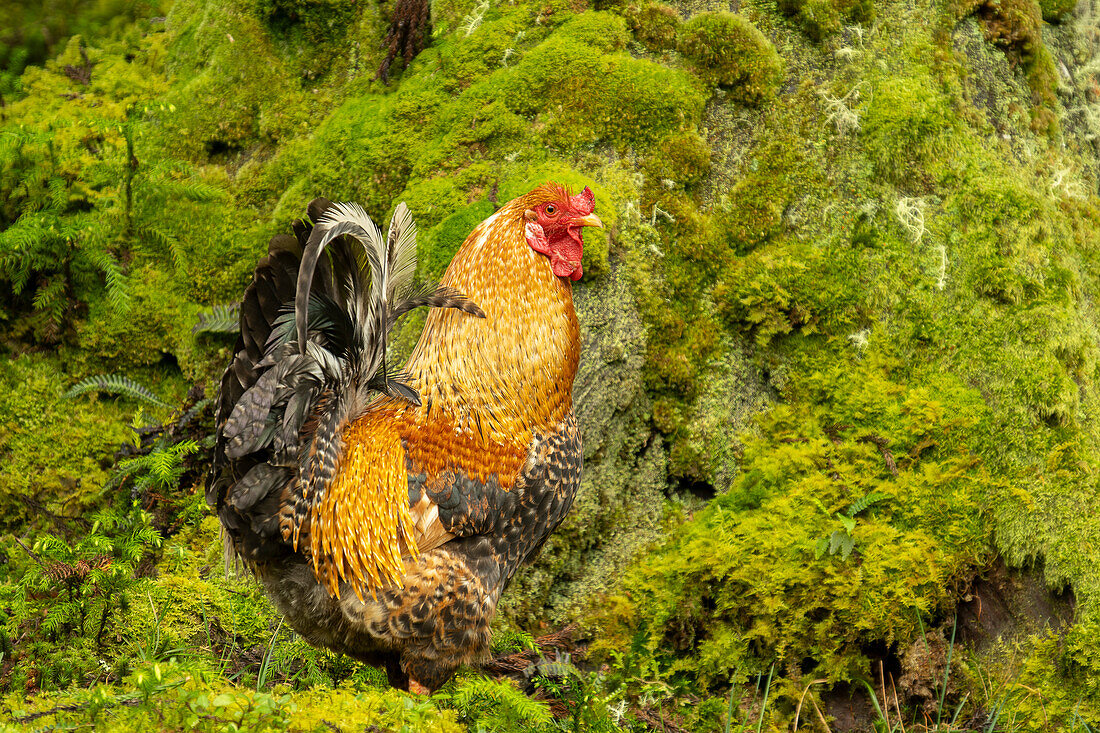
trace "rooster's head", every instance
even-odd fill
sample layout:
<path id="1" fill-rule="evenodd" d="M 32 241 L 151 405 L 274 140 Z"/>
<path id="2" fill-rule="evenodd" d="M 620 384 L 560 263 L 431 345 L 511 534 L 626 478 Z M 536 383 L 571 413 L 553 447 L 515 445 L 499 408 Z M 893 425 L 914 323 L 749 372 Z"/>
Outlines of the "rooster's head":
<path id="1" fill-rule="evenodd" d="M 532 249 L 548 257 L 553 271 L 556 276 L 579 280 L 582 275 L 581 265 L 583 246 L 581 228 L 585 226 L 603 227 L 601 220 L 594 214 L 595 202 L 593 193 L 588 187 L 573 197 L 564 187 L 548 183 L 536 189 L 521 199 L 524 211 L 526 241 Z"/>

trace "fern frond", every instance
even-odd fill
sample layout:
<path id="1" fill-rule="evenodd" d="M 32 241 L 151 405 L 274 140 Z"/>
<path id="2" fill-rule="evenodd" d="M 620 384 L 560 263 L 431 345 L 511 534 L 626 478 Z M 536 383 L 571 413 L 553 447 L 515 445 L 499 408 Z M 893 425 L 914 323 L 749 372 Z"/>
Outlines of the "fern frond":
<path id="1" fill-rule="evenodd" d="M 69 399 L 93 391 L 122 395 L 142 400 L 161 407 L 170 408 L 171 406 L 159 398 L 149 389 L 126 376 L 117 374 L 109 375 L 96 375 L 83 379 L 68 390 L 62 397 Z"/>
<path id="2" fill-rule="evenodd" d="M 189 182 L 175 182 L 171 189 L 182 197 L 197 203 L 204 203 L 224 200 L 226 195 L 223 190 L 209 184 L 187 181 Z"/>
<path id="3" fill-rule="evenodd" d="M 69 201 L 69 194 L 68 187 L 64 179 L 57 177 L 50 179 L 48 186 L 50 195 L 50 201 L 53 208 L 62 212 L 68 207 Z"/>
<path id="4" fill-rule="evenodd" d="M 177 472 L 181 466 L 183 457 L 198 451 L 200 446 L 192 440 L 188 439 L 164 449 L 150 454 L 149 470 L 154 479 L 162 483 L 173 483 L 177 477 Z"/>
<path id="5" fill-rule="evenodd" d="M 538 730 L 553 723 L 553 717 L 547 705 L 532 699 L 508 681 L 496 681 L 486 677 L 465 680 L 457 686 L 451 696 L 451 701 L 459 713 L 469 721 L 475 721 L 485 728 L 491 730 Z"/>
<path id="6" fill-rule="evenodd" d="M 214 333 L 235 334 L 240 331 L 240 304 L 225 305 L 215 305 L 211 310 L 199 314 L 198 321 L 192 329 L 192 334 L 205 333 Z"/>
<path id="7" fill-rule="evenodd" d="M 152 224 L 142 224 L 137 227 L 137 231 L 148 239 L 157 243 L 166 248 L 171 249 L 175 247 L 177 243 L 176 237 L 170 233 Z"/>
<path id="8" fill-rule="evenodd" d="M 53 324 L 59 324 L 63 315 L 66 306 L 65 297 L 65 279 L 58 275 L 49 278 L 39 287 L 34 296 L 33 301 L 34 308 L 41 313 Z"/>
<path id="9" fill-rule="evenodd" d="M 111 253 L 105 250 L 90 252 L 90 257 L 94 266 L 104 274 L 108 299 L 113 309 L 119 313 L 127 313 L 130 307 L 131 299 L 129 287 L 129 279 L 123 272 L 118 262 Z"/>
<path id="10" fill-rule="evenodd" d="M 53 535 L 48 534 L 38 537 L 34 544 L 34 551 L 40 555 L 51 560 L 58 561 L 69 561 L 73 555 L 72 548 L 65 542 L 61 539 Z"/>
<path id="11" fill-rule="evenodd" d="M 885 499 L 891 498 L 889 494 L 872 491 L 849 506 L 846 513 L 849 517 L 854 517 L 871 506 Z"/>

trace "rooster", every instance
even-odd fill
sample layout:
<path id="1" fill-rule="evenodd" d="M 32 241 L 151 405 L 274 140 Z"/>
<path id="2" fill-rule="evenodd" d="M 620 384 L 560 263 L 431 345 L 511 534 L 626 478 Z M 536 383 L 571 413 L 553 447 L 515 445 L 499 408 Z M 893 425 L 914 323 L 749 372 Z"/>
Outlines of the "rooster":
<path id="1" fill-rule="evenodd" d="M 576 195 L 548 183 L 504 205 L 469 234 L 438 286 L 411 290 L 416 263 L 415 226 L 404 203 L 397 207 L 385 238 L 361 207 L 316 199 L 294 233 L 273 237 L 242 300 L 237 352 L 221 381 L 215 457 L 206 496 L 224 526 L 228 550 L 254 573 L 289 624 L 308 641 L 385 668 L 392 686 L 422 692 L 439 688 L 460 665 L 485 658 L 498 599 L 520 563 L 532 560 L 569 511 L 579 485 L 582 456 L 571 393 L 579 358 L 579 331 L 570 284 L 581 277 L 582 226 L 602 226 L 590 188 Z M 387 363 L 386 338 L 397 317 L 422 305 L 432 308 L 418 343 L 402 371 Z"/>

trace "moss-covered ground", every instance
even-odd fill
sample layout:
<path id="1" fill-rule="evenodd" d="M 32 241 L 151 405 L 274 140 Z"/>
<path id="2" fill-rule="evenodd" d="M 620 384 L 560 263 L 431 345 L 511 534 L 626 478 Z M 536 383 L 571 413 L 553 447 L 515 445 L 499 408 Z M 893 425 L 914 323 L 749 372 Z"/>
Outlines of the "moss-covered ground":
<path id="1" fill-rule="evenodd" d="M 46 3 L 16 0 L 0 9 L 0 640 L 0 725 L 15 730 L 93 727 L 112 730 L 791 730 L 905 730 L 1084 731 L 1100 727 L 1100 325 L 1100 11 L 1093 0 L 914 0 L 681 0 L 434 0 L 431 45 L 386 84 L 374 79 L 391 5 L 334 0 L 110 0 Z M 505 201 L 548 179 L 592 187 L 606 231 L 589 237 L 576 298 L 584 349 L 575 392 L 587 466 L 573 515 L 503 597 L 495 652 L 529 650 L 534 638 L 578 622 L 571 658 L 544 649 L 526 675 L 494 680 L 471 668 L 430 699 L 388 690 L 381 672 L 309 647 L 285 628 L 260 591 L 225 567 L 216 524 L 201 496 L 215 382 L 233 347 L 215 308 L 236 302 L 269 236 L 287 229 L 313 196 L 359 201 L 379 220 L 405 200 L 418 220 L 421 276 L 438 276 L 471 228 Z M 977 638 L 988 579 L 1008 565 L 1071 610 L 1049 618 L 1007 595 L 1008 615 L 1030 619 Z M 73 395 L 70 386 L 108 373 L 123 377 Z M 407 351 L 421 321 L 410 319 L 397 338 Z"/>

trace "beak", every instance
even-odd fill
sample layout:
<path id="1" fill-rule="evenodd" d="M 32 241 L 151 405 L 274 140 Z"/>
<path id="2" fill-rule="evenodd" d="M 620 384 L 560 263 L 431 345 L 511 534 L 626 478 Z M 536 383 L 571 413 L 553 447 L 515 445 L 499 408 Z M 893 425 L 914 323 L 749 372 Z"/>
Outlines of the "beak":
<path id="1" fill-rule="evenodd" d="M 594 226 L 602 229 L 604 226 L 600 218 L 593 213 L 582 217 L 579 217 L 573 220 L 574 224 L 580 226 Z"/>

